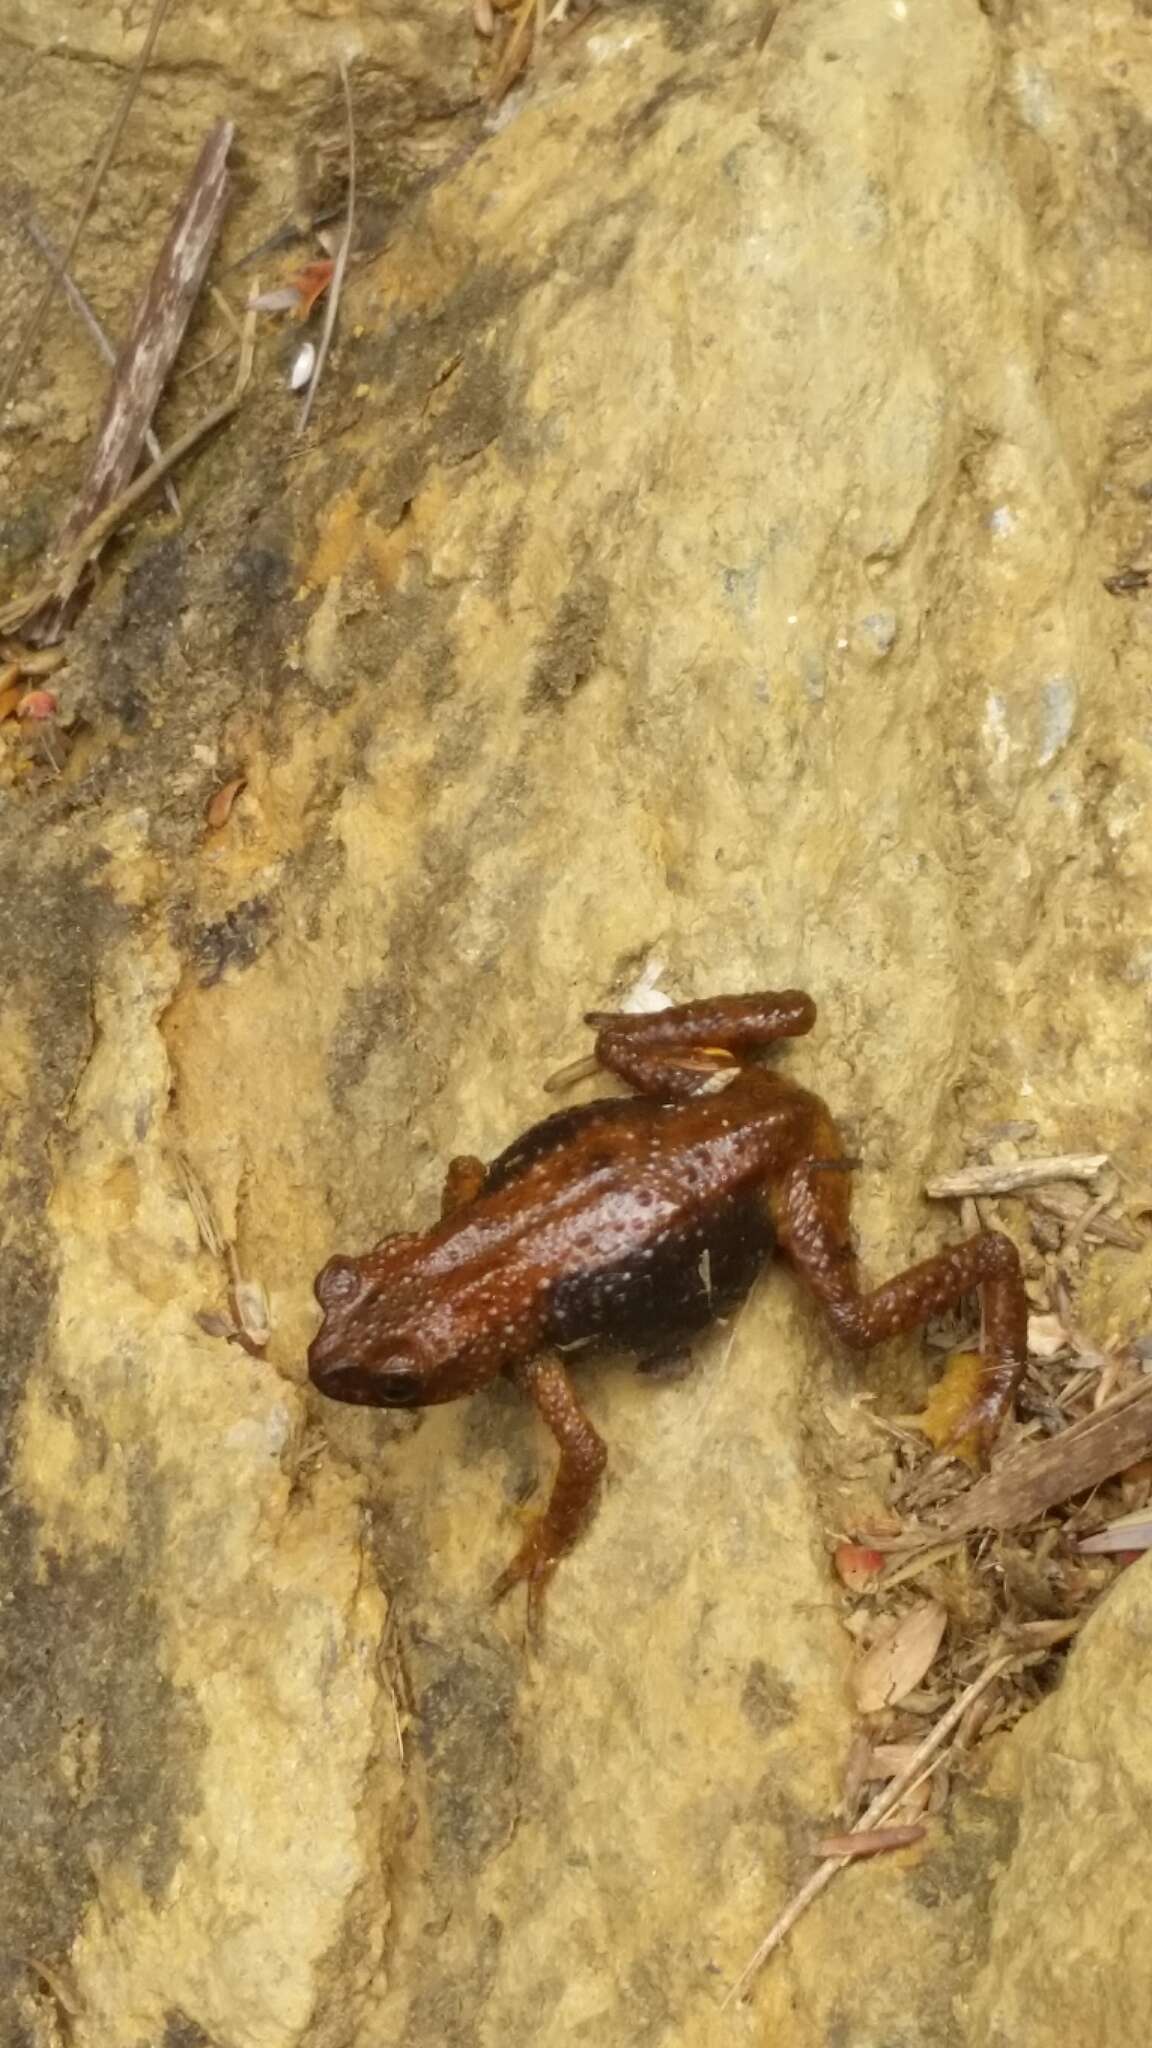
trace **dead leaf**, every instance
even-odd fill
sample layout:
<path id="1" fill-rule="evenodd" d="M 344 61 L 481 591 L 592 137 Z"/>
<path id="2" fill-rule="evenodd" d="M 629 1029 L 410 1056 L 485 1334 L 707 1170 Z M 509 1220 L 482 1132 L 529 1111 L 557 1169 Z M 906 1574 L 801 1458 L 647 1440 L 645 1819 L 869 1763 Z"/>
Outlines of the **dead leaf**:
<path id="1" fill-rule="evenodd" d="M 897 1703 L 915 1690 L 934 1662 L 947 1626 L 947 1611 L 938 1601 L 926 1600 L 916 1606 L 873 1644 L 858 1663 L 851 1677 L 852 1694 L 860 1712 L 875 1712 Z"/>
<path id="2" fill-rule="evenodd" d="M 296 316 L 300 321 L 306 320 L 319 299 L 327 290 L 332 280 L 335 267 L 334 261 L 328 258 L 312 261 L 290 277 L 288 287 L 297 293 Z"/>
<path id="3" fill-rule="evenodd" d="M 14 713 L 24 694 L 23 686 L 18 681 L 0 690 L 0 723 Z"/>
<path id="4" fill-rule="evenodd" d="M 869 1758 L 868 1779 L 884 1781 L 900 1775 L 906 1771 L 916 1755 L 918 1744 L 909 1742 L 878 1744 L 873 1747 Z"/>
<path id="5" fill-rule="evenodd" d="M 48 690 L 36 690 L 25 693 L 16 706 L 16 717 L 20 719 L 45 720 L 55 717 L 58 709 L 58 700 L 55 692 Z"/>
<path id="6" fill-rule="evenodd" d="M 933 1388 L 924 1411 L 913 1419 L 917 1428 L 925 1435 L 937 1450 L 947 1449 L 953 1455 L 974 1466 L 980 1463 L 979 1446 L 973 1432 L 957 1439 L 956 1432 L 976 1403 L 983 1366 L 980 1354 L 972 1352 L 956 1352 L 948 1358 L 941 1378 Z"/>
<path id="7" fill-rule="evenodd" d="M 864 1545 L 842 1542 L 836 1546 L 833 1556 L 835 1568 L 843 1584 L 852 1592 L 862 1592 L 884 1567 L 886 1560 L 882 1552 Z"/>
<path id="8" fill-rule="evenodd" d="M 220 829 L 228 821 L 235 801 L 246 786 L 247 778 L 242 775 L 234 778 L 216 791 L 206 808 L 206 822 L 211 829 Z"/>

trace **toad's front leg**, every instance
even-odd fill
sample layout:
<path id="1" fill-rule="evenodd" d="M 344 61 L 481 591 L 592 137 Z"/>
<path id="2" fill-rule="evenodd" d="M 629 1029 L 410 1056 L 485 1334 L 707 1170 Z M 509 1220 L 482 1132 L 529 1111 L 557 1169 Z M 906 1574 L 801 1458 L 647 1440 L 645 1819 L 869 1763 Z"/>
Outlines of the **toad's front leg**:
<path id="1" fill-rule="evenodd" d="M 552 1355 L 511 1367 L 510 1376 L 531 1395 L 543 1420 L 556 1438 L 560 1451 L 560 1461 L 546 1511 L 534 1521 L 517 1555 L 495 1583 L 491 1597 L 496 1602 L 520 1580 L 527 1580 L 530 1627 L 538 1625 L 544 1591 L 558 1559 L 572 1547 L 587 1519 L 607 1457 L 606 1447 L 580 1406 L 562 1363 Z"/>

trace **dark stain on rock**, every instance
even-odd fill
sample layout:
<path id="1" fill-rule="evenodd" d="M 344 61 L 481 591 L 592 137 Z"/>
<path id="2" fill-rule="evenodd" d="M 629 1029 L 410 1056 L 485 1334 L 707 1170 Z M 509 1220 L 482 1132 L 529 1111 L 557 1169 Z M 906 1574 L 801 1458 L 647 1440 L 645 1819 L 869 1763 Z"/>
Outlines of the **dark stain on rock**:
<path id="1" fill-rule="evenodd" d="M 159 1622 L 146 1591 L 147 1560 L 161 1541 L 157 1487 L 129 1445 L 125 1456 L 132 1518 L 128 1541 L 118 1553 L 61 1562 L 38 1554 L 38 1525 L 16 1490 L 0 1486 L 0 1541 L 4 1554 L 6 1595 L 0 1615 L 0 1697 L 4 1702 L 4 1738 L 0 1746 L 0 1868 L 6 1989 L 19 1994 L 25 1956 L 66 1957 L 95 1888 L 89 1846 L 132 1864 L 153 1897 L 164 1892 L 177 1855 L 188 1802 L 187 1758 L 199 1742 L 198 1716 L 162 1675 Z M 14 1014 L 36 1019 L 36 1085 L 14 1106 L 5 1126 L 6 1208 L 20 1229 L 0 1260 L 0 1321 L 4 1330 L 5 1371 L 0 1375 L 0 1454 L 17 1441 L 17 1414 L 28 1374 L 43 1371 L 55 1300 L 54 1242 L 46 1222 L 52 1173 L 51 1144 L 63 1127 L 93 1042 L 91 986 L 99 958 L 120 941 L 131 915 L 97 887 L 98 864 L 53 858 L 50 843 L 24 871 L 21 887 L 0 897 L 0 946 L 11 970 L 7 996 Z M 84 1434 L 86 1456 L 98 1461 L 109 1454 L 101 1429 L 94 1423 Z M 10 2034 L 0 2017 L 0 2038 L 20 2038 L 17 2021 Z M 16 864 L 20 850 L 14 831 L 10 857 Z"/>
<path id="2" fill-rule="evenodd" d="M 488 1913 L 476 1928 L 467 1962 L 456 1965 L 439 1953 L 435 1970 L 417 1972 L 417 1987 L 398 2048 L 474 2048 L 483 2015 L 483 2007 L 495 1976 L 504 1929 L 497 1915 Z"/>
<path id="3" fill-rule="evenodd" d="M 620 131 L 622 143 L 628 148 L 646 140 L 662 123 L 663 118 L 671 108 L 686 101 L 703 97 L 712 89 L 711 83 L 703 77 L 674 72 L 662 80 L 656 89 L 629 111 Z"/>
<path id="4" fill-rule="evenodd" d="M 505 620 L 510 616 L 510 599 L 512 585 L 518 572 L 528 531 L 528 523 L 523 508 L 517 507 L 506 521 L 492 547 L 485 584 L 497 603 Z"/>
<path id="5" fill-rule="evenodd" d="M 283 548 L 260 540 L 239 549 L 229 560 L 226 578 L 228 589 L 241 601 L 237 627 L 251 633 L 264 630 L 267 620 L 267 609 L 281 601 L 290 591 L 292 584 L 291 564 Z"/>
<path id="6" fill-rule="evenodd" d="M 1017 1805 L 973 1790 L 962 1794 L 956 1804 L 946 1839 L 906 1872 L 909 1889 L 920 1904 L 935 1909 L 946 1902 L 971 1908 L 973 1923 L 988 1929 L 992 1923 L 990 1897 L 1014 1848 L 1021 1819 Z"/>
<path id="7" fill-rule="evenodd" d="M 196 2021 L 179 2008 L 172 2008 L 165 2014 L 165 2028 L 159 2048 L 220 2048 L 219 2042 Z"/>
<path id="8" fill-rule="evenodd" d="M 389 976 L 348 991 L 344 999 L 341 1015 L 329 1046 L 328 1070 L 331 1099 L 338 1109 L 345 1110 L 367 1075 L 374 1057 L 392 1046 L 406 1042 L 415 1025 L 415 1008 L 410 991 L 399 977 Z"/>
<path id="9" fill-rule="evenodd" d="M 523 1392 L 502 1376 L 476 1392 L 466 1404 L 461 1426 L 460 1451 L 465 1463 L 490 1464 L 500 1473 L 500 1493 L 507 1504 L 519 1507 L 551 1483 L 550 1455 L 552 1465 L 556 1459 L 535 1424 L 533 1407 Z M 498 1502 L 494 1495 L 492 1513 L 494 1530 L 500 1520 Z M 515 1546 L 515 1531 L 508 1531 L 509 1554 Z"/>
<path id="10" fill-rule="evenodd" d="M 778 1733 L 792 1724 L 796 1717 L 797 1707 L 794 1690 L 784 1678 L 770 1671 L 762 1659 L 756 1658 L 749 1665 L 741 1695 L 741 1708 L 752 1728 L 760 1735 L 769 1736 Z"/>
<path id="11" fill-rule="evenodd" d="M 166 639 L 176 626 L 186 598 L 187 586 L 186 544 L 181 534 L 164 537 L 147 549 L 126 576 L 120 608 L 120 625 L 123 630 L 132 629 L 134 634 L 147 633 L 151 639 Z"/>
<path id="12" fill-rule="evenodd" d="M 1152 123 L 1132 95 L 1112 89 L 1099 95 L 1100 124 L 1091 153 L 1097 176 L 1097 205 L 1110 202 L 1110 216 L 1118 215 L 1146 246 L 1152 242 Z"/>
<path id="13" fill-rule="evenodd" d="M 45 496 L 40 493 L 33 495 L 22 490 L 18 508 L 0 518 L 0 569 L 11 575 L 40 559 L 49 546 L 53 528 L 53 516 Z"/>
<path id="14" fill-rule="evenodd" d="M 564 597 L 537 657 L 528 690 L 528 708 L 563 705 L 587 680 L 599 663 L 601 639 L 609 612 L 609 586 L 603 577 L 593 573 L 573 583 Z"/>
<path id="15" fill-rule="evenodd" d="M 472 1643 L 465 1649 L 443 1646 L 413 1654 L 412 1678 L 416 1694 L 415 1732 L 426 1770 L 426 1798 L 436 1855 L 453 1874 L 475 1876 L 509 1838 L 518 1818 L 519 1722 L 513 1661 L 505 1651 Z M 431 1664 L 436 1674 L 422 1681 L 418 1665 Z"/>
<path id="16" fill-rule="evenodd" d="M 193 937 L 192 950 L 201 987 L 215 986 L 228 969 L 244 970 L 257 959 L 271 941 L 274 934 L 271 908 L 265 900 L 254 898 L 238 904 L 222 918 L 201 927 Z"/>
<path id="17" fill-rule="evenodd" d="M 363 373 L 382 382 L 381 402 L 389 416 L 412 422 L 392 457 L 375 473 L 372 511 L 384 524 L 394 523 L 405 500 L 415 498 L 431 465 L 459 466 L 496 440 L 517 408 L 514 384 L 501 343 L 502 331 L 534 279 L 527 267 L 489 263 L 474 271 L 436 307 L 398 319 L 387 333 L 362 343 Z M 450 378 L 443 373 L 447 363 L 453 364 Z"/>

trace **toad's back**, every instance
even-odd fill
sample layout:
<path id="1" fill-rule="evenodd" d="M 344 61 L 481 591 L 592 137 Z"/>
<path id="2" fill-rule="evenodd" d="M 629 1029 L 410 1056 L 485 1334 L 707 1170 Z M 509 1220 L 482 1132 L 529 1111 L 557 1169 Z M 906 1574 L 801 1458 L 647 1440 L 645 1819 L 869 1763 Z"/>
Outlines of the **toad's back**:
<path id="1" fill-rule="evenodd" d="M 532 1127 L 492 1163 L 470 1216 L 442 1227 L 459 1254 L 474 1227 L 516 1221 L 503 1249 L 508 1268 L 530 1270 L 547 1289 L 544 1341 L 563 1347 L 597 1339 L 652 1351 L 705 1325 L 744 1292 L 774 1239 L 757 1189 L 763 1173 L 764 1127 L 725 1094 L 672 1106 L 642 1098 L 601 1100 L 557 1113 Z"/>

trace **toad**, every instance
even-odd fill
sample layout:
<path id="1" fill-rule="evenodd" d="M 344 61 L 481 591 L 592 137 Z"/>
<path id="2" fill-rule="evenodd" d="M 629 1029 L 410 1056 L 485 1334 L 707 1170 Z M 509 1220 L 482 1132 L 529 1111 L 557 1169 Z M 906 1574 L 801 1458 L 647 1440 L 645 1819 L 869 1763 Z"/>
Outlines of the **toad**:
<path id="1" fill-rule="evenodd" d="M 548 1579 L 588 1519 L 607 1454 L 573 1389 L 564 1355 L 587 1344 L 625 1347 L 650 1363 L 738 1302 L 767 1254 L 778 1252 L 817 1299 L 836 1334 L 851 1347 L 866 1348 L 926 1323 L 975 1288 L 982 1292 L 984 1347 L 975 1401 L 954 1434 L 991 1444 L 1026 1364 L 1027 1304 L 1017 1251 L 1001 1233 L 981 1232 L 909 1267 L 874 1290 L 861 1284 L 850 1224 L 850 1159 L 823 1100 L 754 1057 L 773 1042 L 810 1031 L 817 1013 L 807 993 L 788 991 L 708 998 L 645 1015 L 590 1013 L 597 1065 L 631 1085 L 636 1095 L 591 1101 L 544 1118 L 489 1163 L 458 1157 L 448 1167 L 440 1221 L 428 1231 L 387 1236 L 361 1257 L 333 1256 L 315 1281 L 324 1320 L 307 1354 L 311 1379 L 332 1400 L 407 1409 L 459 1399 L 504 1373 L 529 1394 L 560 1448 L 552 1496 L 492 1591 L 496 1599 L 524 1580 L 534 1616 Z"/>

